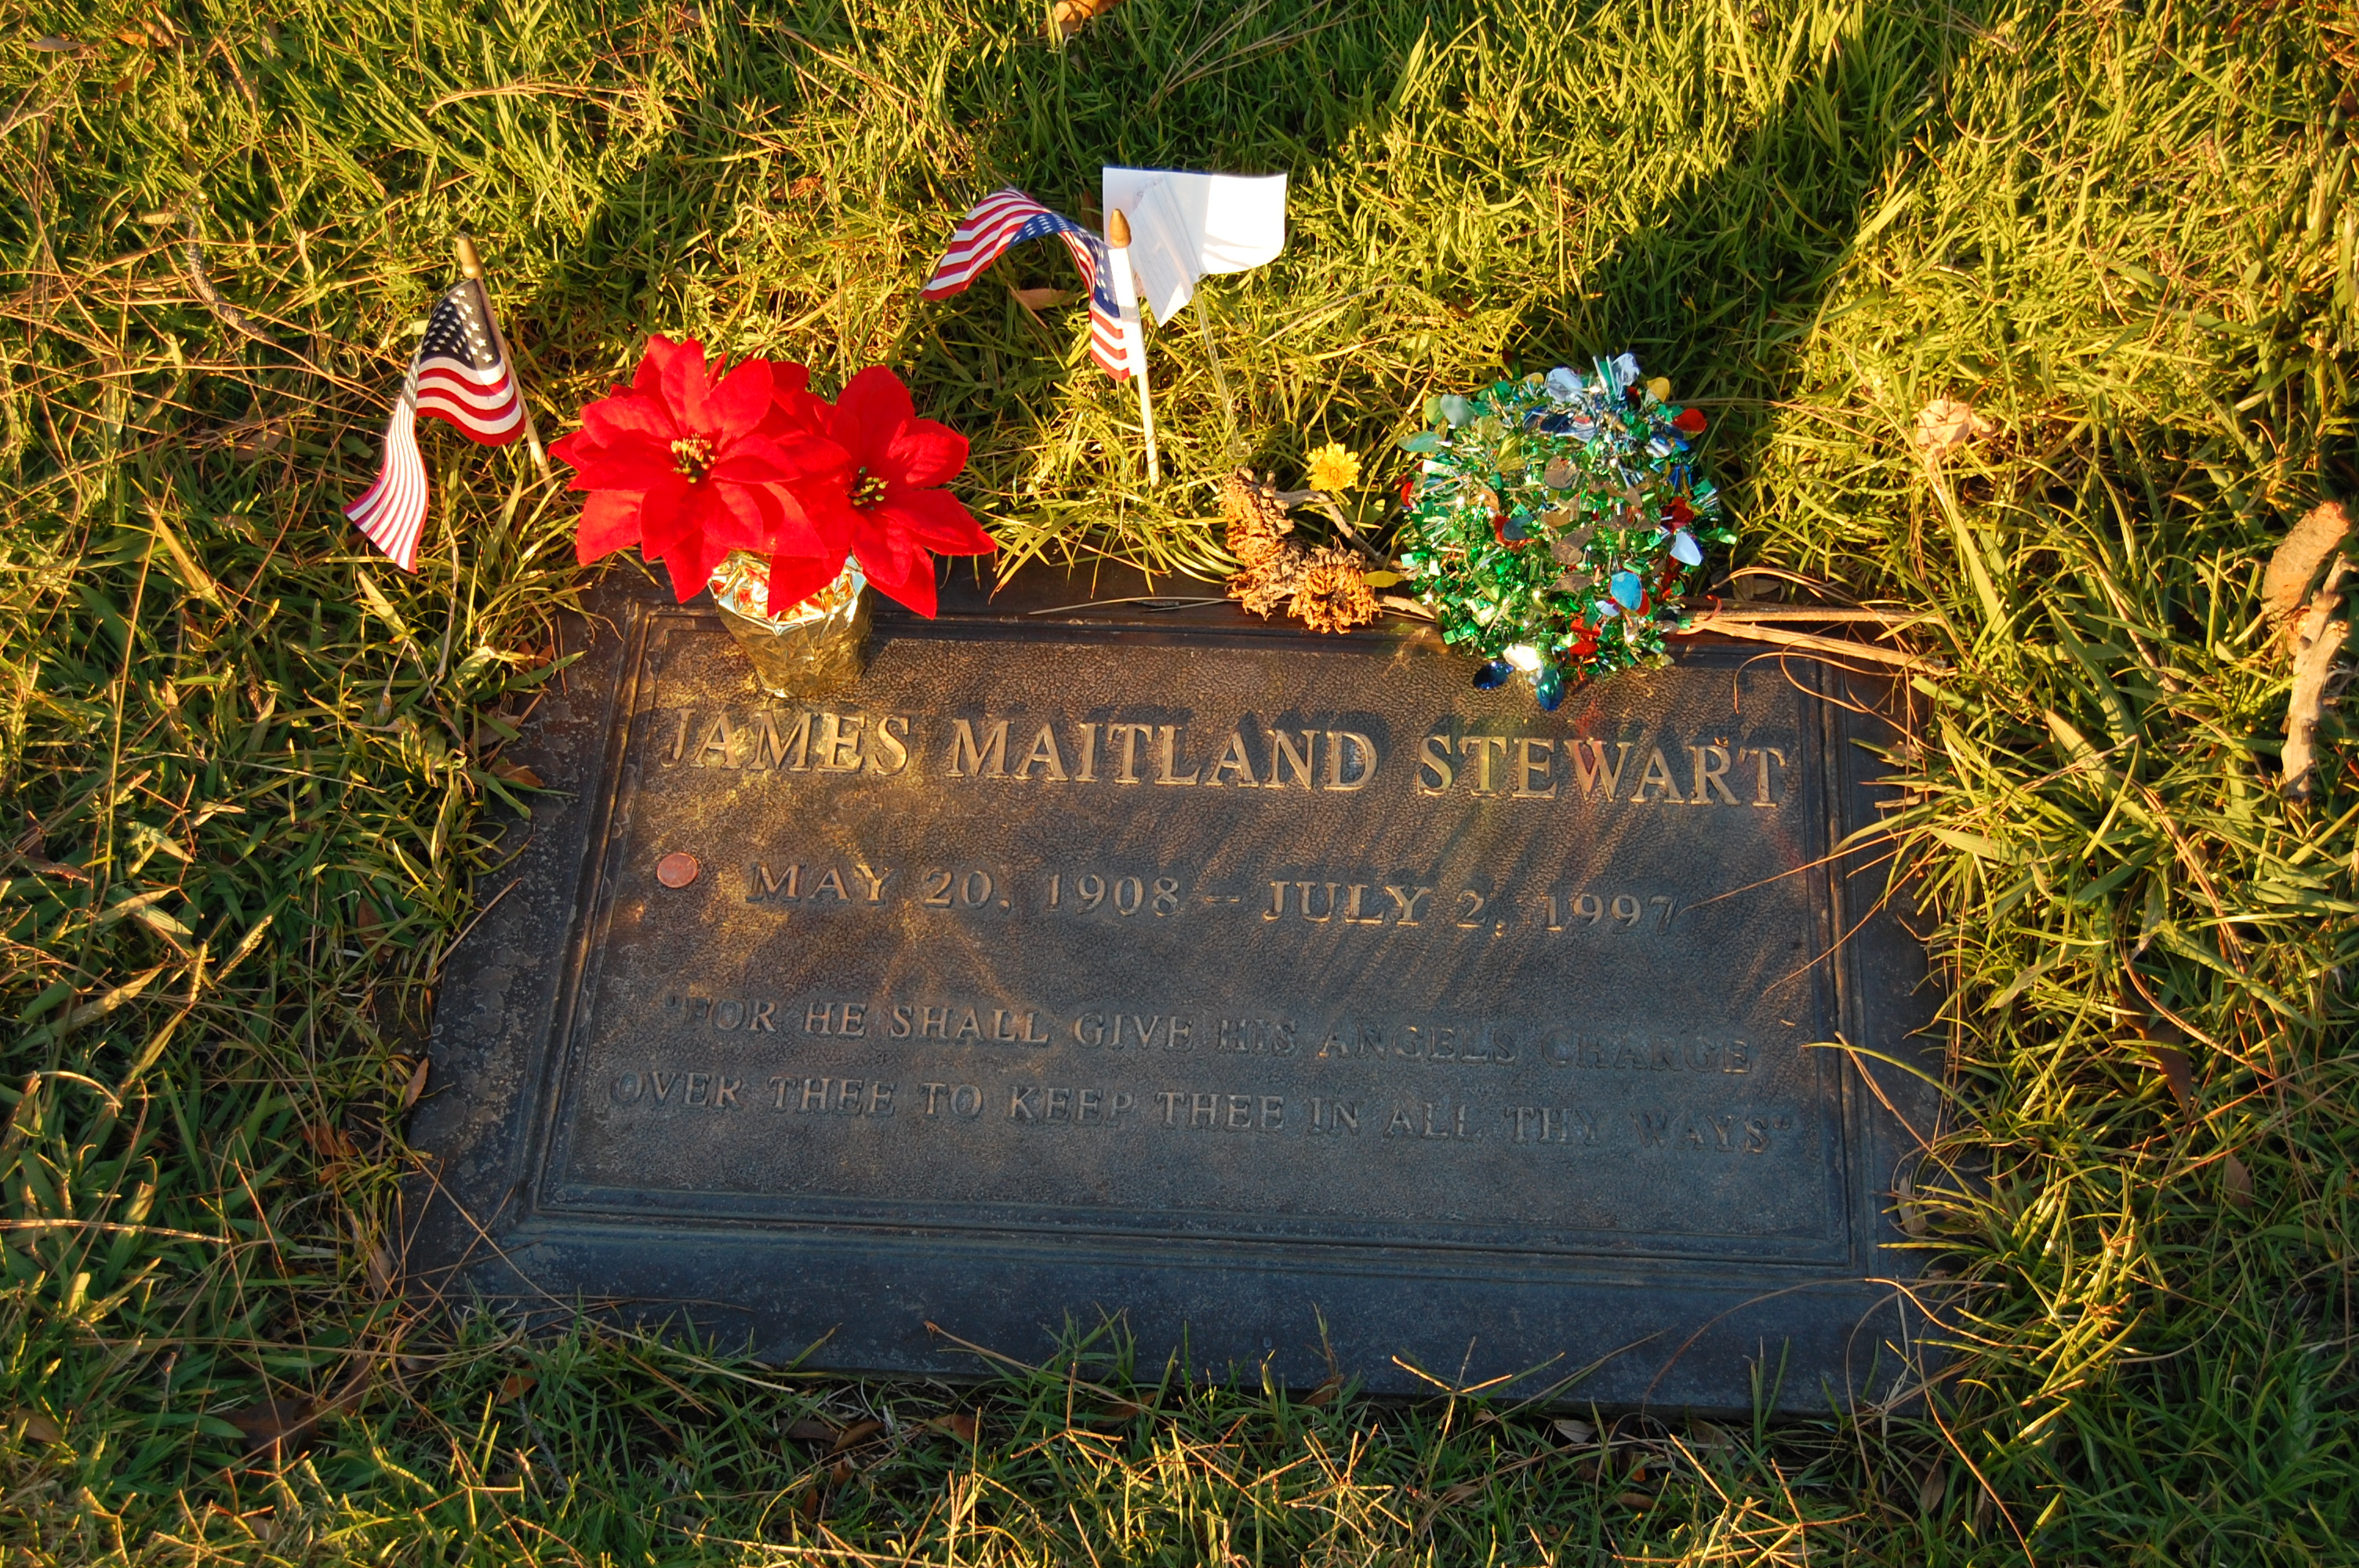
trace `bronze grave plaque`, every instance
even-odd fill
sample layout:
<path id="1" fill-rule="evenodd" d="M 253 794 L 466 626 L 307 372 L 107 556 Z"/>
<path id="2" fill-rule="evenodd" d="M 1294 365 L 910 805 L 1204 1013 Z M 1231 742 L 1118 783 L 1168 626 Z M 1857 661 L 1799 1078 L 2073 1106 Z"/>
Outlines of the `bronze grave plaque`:
<path id="1" fill-rule="evenodd" d="M 514 881 L 450 963 L 440 1001 L 433 1080 L 412 1136 L 435 1162 L 418 1195 L 411 1268 L 438 1289 L 679 1319 L 808 1365 L 940 1374 L 976 1364 L 929 1326 L 1028 1361 L 1068 1329 L 1117 1317 L 1149 1372 L 1179 1351 L 1198 1374 L 1259 1366 L 1302 1386 L 1337 1368 L 1398 1393 L 1520 1374 L 1513 1391 L 1679 1409 L 1809 1408 L 1893 1391 L 1921 1328 L 1888 1281 L 1912 1274 L 1889 1195 L 1934 1114 L 1921 1081 L 1924 960 L 1881 900 L 1881 857 L 1832 851 L 1873 813 L 1877 686 L 1746 647 L 1691 647 L 1673 667 L 1605 680 L 1544 714 L 1523 689 L 1473 691 L 1464 664 L 1375 636 L 1323 642 L 1272 633 L 1215 608 L 1180 626 L 1135 610 L 1060 620 L 966 600 L 933 623 L 880 614 L 875 657 L 858 687 L 830 702 L 766 699 L 713 613 L 616 590 L 588 654 L 547 697 L 522 745 L 557 795 L 515 827 Z"/>

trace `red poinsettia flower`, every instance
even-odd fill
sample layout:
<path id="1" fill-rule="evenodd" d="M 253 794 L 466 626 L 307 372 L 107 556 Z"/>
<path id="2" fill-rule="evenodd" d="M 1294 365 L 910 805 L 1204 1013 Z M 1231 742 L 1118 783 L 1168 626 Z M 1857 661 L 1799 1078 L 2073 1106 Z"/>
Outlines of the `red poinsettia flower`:
<path id="1" fill-rule="evenodd" d="M 795 492 L 822 536 L 845 536 L 864 575 L 879 590 L 924 616 L 936 613 L 937 593 L 931 551 L 950 555 L 989 555 L 996 545 L 961 503 L 940 486 L 964 468 L 968 440 L 941 423 L 917 417 L 909 391 L 889 369 L 873 366 L 855 374 L 832 407 L 803 393 L 777 394 L 776 416 L 781 424 L 824 421 L 814 432 L 848 455 L 846 469 L 796 483 Z M 773 603 L 832 559 L 840 569 L 843 555 L 832 549 L 805 561 L 788 548 L 773 564 Z"/>
<path id="2" fill-rule="evenodd" d="M 577 556 L 584 564 L 633 544 L 648 558 L 664 560 L 681 602 L 703 589 L 723 557 L 733 549 L 820 558 L 843 546 L 804 506 L 799 486 L 842 480 L 848 455 L 821 434 L 797 427 L 782 412 L 782 397 L 805 394 L 806 368 L 756 359 L 742 362 L 716 379 L 700 342 L 652 338 L 632 384 L 586 406 L 582 428 L 554 444 L 551 453 L 577 469 L 571 489 L 589 492 L 577 538 Z"/>

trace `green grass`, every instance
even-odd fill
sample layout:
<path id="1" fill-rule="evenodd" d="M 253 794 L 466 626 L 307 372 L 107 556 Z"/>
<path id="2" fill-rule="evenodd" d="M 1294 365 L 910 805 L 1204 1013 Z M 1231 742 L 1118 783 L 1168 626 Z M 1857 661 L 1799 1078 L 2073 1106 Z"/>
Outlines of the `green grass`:
<path id="1" fill-rule="evenodd" d="M 2323 801 L 2298 814 L 2274 790 L 2287 679 L 2256 598 L 2267 550 L 2305 506 L 2357 487 L 2350 380 L 2359 362 L 2358 16 L 2326 0 L 1623 0 L 1617 4 L 1132 0 L 1058 54 L 1020 0 L 357 5 L 182 0 L 162 10 L 9 6 L 0 67 L 0 1558 L 27 1563 L 734 1562 L 2322 1563 L 2359 1557 L 2359 768 L 2338 720 Z M 504 741 L 549 665 L 550 616 L 576 600 L 568 503 L 516 453 L 429 439 L 438 510 L 414 580 L 368 556 L 333 509 L 367 482 L 385 399 L 462 225 L 480 239 L 549 435 L 659 331 L 810 362 L 825 386 L 882 359 L 976 441 L 970 497 L 1020 557 L 1219 568 L 1210 488 L 1236 449 L 1288 479 L 1329 438 L 1370 457 L 1372 494 L 1425 393 L 1626 346 L 1714 414 L 1711 456 L 1742 516 L 1741 558 L 1923 616 L 1925 725 L 1896 758 L 1951 998 L 1951 1119 L 1918 1179 L 1915 1208 L 1960 1346 L 1930 1405 L 1769 1426 L 1608 1420 L 1598 1433 L 1465 1398 L 1408 1409 L 1260 1387 L 1186 1385 L 1103 1339 L 976 1388 L 859 1384 L 748 1365 L 729 1347 L 415 1311 L 394 1290 L 401 1114 L 444 952 L 473 914 Z M 1074 309 L 1027 315 L 995 278 L 940 306 L 914 296 L 955 209 L 1003 180 L 1079 213 L 1111 160 L 1292 171 L 1292 236 L 1277 264 L 1207 287 L 1235 430 L 1192 324 L 1154 338 L 1167 483 L 1146 490 L 1127 396 L 1088 365 Z M 1934 395 L 1969 396 L 1999 427 L 1932 475 L 1908 434 Z M 326 1407 L 306 1446 L 250 1450 L 269 1413 Z M 840 1455 L 799 1422 L 886 1423 Z M 1046 249 L 1003 268 L 1017 283 L 1070 282 Z M 247 330 L 205 303 L 181 243 L 194 226 L 209 283 Z"/>

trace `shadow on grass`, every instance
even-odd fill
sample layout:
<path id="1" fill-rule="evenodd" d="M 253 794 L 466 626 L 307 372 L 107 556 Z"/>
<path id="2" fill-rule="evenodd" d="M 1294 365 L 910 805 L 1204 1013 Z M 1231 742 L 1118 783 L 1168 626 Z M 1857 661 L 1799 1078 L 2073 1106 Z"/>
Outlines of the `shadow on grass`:
<path id="1" fill-rule="evenodd" d="M 1679 181 L 1569 290 L 1537 303 L 1522 318 L 1523 347 L 1509 366 L 1524 372 L 1631 349 L 1649 373 L 1668 374 L 1680 401 L 1699 401 L 1715 416 L 1708 454 L 1722 482 L 1742 494 L 1775 404 L 1791 391 L 1799 350 L 1810 338 L 1853 253 L 1902 213 L 1909 168 L 1955 134 L 1945 109 L 1950 75 L 1979 27 L 1980 6 L 1917 2 L 1780 16 L 1756 6 L 1737 35 L 1718 41 L 1761 103 L 1734 111 L 1752 119 L 1717 167 Z M 1767 90 L 1797 58 L 1814 62 Z"/>

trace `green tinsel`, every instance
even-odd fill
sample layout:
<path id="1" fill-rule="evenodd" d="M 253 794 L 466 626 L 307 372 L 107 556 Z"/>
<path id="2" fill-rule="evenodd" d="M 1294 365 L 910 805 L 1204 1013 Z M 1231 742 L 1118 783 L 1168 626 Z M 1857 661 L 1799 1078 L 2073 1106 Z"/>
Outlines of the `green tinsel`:
<path id="1" fill-rule="evenodd" d="M 1443 638 L 1484 656 L 1474 684 L 1492 688 L 1519 670 L 1532 680 L 1542 705 L 1553 709 L 1569 688 L 1595 675 L 1661 660 L 1664 633 L 1681 624 L 1680 602 L 1701 564 L 1703 544 L 1734 544 L 1712 483 L 1696 473 L 1689 449 L 1705 425 L 1701 415 L 1664 400 L 1665 383 L 1640 385 L 1637 362 L 1627 353 L 1596 363 L 1593 377 L 1562 368 L 1475 392 L 1428 399 L 1425 430 L 1399 443 L 1422 460 L 1403 489 L 1406 515 L 1397 534 L 1400 569 L 1438 617 Z"/>

